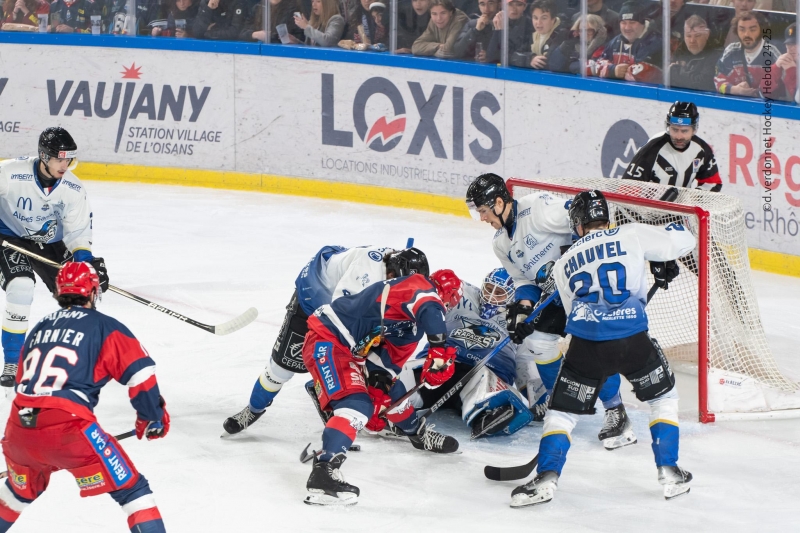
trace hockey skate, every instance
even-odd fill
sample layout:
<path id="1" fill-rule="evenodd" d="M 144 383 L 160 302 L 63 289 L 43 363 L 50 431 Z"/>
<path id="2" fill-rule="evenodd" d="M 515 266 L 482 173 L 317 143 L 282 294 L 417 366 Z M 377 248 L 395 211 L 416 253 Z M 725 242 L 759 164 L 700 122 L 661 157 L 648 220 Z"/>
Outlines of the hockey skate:
<path id="1" fill-rule="evenodd" d="M 11 388 L 15 386 L 15 381 L 18 365 L 16 364 L 10 364 L 6 363 L 4 366 L 2 375 L 0 377 L 0 386 L 5 387 Z"/>
<path id="2" fill-rule="evenodd" d="M 533 415 L 533 422 L 542 422 L 545 416 L 548 409 L 548 402 L 546 401 L 542 403 L 535 404 L 529 409 Z"/>
<path id="3" fill-rule="evenodd" d="M 608 450 L 613 450 L 636 443 L 637 439 L 632 429 L 632 425 L 623 404 L 617 406 L 606 410 L 604 418 L 604 425 L 598 435 L 599 440 L 603 441 L 603 446 Z"/>
<path id="4" fill-rule="evenodd" d="M 512 500 L 510 505 L 513 509 L 546 503 L 552 500 L 557 489 L 558 475 L 555 471 L 550 470 L 538 473 L 533 480 L 512 490 Z"/>
<path id="5" fill-rule="evenodd" d="M 356 487 L 347 483 L 339 470 L 346 457 L 342 454 L 336 454 L 330 461 L 326 462 L 315 458 L 311 474 L 307 482 L 307 488 L 308 494 L 304 502 L 309 505 L 342 506 L 356 505 L 361 491 Z"/>
<path id="6" fill-rule="evenodd" d="M 690 492 L 690 488 L 689 483 L 693 478 L 692 474 L 677 466 L 660 466 L 658 469 L 658 479 L 660 484 L 663 485 L 664 497 L 668 500 Z"/>
<path id="7" fill-rule="evenodd" d="M 483 436 L 492 435 L 500 432 L 509 425 L 514 415 L 514 408 L 510 405 L 503 405 L 493 409 L 484 411 L 477 416 L 473 421 L 471 425 L 471 440 L 477 439 Z"/>
<path id="8" fill-rule="evenodd" d="M 247 406 L 238 413 L 226 419 L 223 424 L 223 428 L 228 435 L 236 434 L 246 429 L 261 417 L 265 411 L 259 413 L 255 413 L 251 411 L 249 406 Z"/>
<path id="9" fill-rule="evenodd" d="M 432 452 L 445 454 L 454 453 L 458 450 L 459 444 L 455 438 L 434 431 L 435 424 L 427 424 L 426 419 L 422 418 L 420 421 L 420 426 L 416 434 L 410 435 L 408 437 L 411 443 L 415 448 Z"/>

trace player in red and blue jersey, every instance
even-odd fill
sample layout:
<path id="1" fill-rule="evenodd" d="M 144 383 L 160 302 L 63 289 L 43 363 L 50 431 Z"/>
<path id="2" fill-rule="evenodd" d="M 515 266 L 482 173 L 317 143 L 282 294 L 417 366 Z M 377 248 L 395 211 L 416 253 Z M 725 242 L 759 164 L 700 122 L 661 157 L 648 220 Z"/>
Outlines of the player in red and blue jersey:
<path id="1" fill-rule="evenodd" d="M 59 470 L 67 470 L 75 477 L 82 497 L 108 493 L 127 512 L 130 531 L 137 533 L 165 533 L 165 528 L 147 480 L 135 467 L 114 437 L 107 434 L 98 423 L 93 412 L 103 386 L 113 379 L 129 388 L 130 401 L 137 413 L 136 436 L 150 440 L 165 437 L 171 424 L 155 376 L 155 363 L 130 331 L 118 321 L 97 311 L 95 305 L 100 295 L 100 280 L 94 268 L 88 263 L 70 262 L 61 268 L 56 279 L 56 298 L 62 309 L 47 316 L 29 333 L 22 350 L 16 381 L 16 391 L 2 444 L 9 475 L 0 488 L 0 533 L 8 531 L 24 509 L 45 491 L 52 473 Z"/>
<path id="2" fill-rule="evenodd" d="M 420 340 L 426 335 L 429 347 L 420 380 L 430 387 L 436 387 L 449 380 L 454 370 L 455 349 L 445 347 L 447 332 L 444 315 L 446 311 L 445 303 L 456 305 L 460 296 L 460 282 L 454 293 L 452 287 L 442 287 L 428 277 L 428 266 L 426 260 L 406 276 L 374 284 L 357 295 L 342 297 L 318 309 L 308 321 L 309 330 L 303 348 L 303 359 L 312 376 L 320 408 L 334 412 L 323 432 L 323 449 L 315 459 L 312 473 L 307 483 L 308 495 L 305 503 L 321 505 L 351 505 L 357 503 L 359 489 L 344 482 L 339 469 L 358 432 L 374 414 L 377 403 L 370 396 L 363 371 L 368 355 L 371 363 L 397 373 L 414 353 Z M 452 453 L 459 447 L 456 440 L 436 432 L 409 407 L 390 421 L 407 435 L 415 447 L 441 453 Z"/>

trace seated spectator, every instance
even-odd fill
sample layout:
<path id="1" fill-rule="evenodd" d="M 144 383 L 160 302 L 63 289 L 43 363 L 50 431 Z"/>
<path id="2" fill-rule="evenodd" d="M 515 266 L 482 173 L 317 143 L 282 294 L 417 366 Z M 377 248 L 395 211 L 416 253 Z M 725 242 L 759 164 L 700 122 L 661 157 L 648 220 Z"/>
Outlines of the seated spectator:
<path id="1" fill-rule="evenodd" d="M 38 27 L 38 15 L 43 14 L 49 14 L 50 10 L 50 4 L 43 0 L 5 0 L 2 9 L 2 16 L 0 19 L 0 30 L 7 31 L 17 31 L 17 29 L 11 29 L 16 24 L 28 27 Z M 13 25 L 4 28 L 7 23 Z"/>
<path id="2" fill-rule="evenodd" d="M 453 58 L 453 46 L 461 30 L 468 20 L 467 16 L 461 11 L 455 8 L 451 0 L 432 0 L 430 11 L 431 20 L 426 30 L 412 45 L 412 54 L 420 56 L 434 56 L 440 58 Z"/>
<path id="3" fill-rule="evenodd" d="M 508 0 L 508 23 L 509 27 L 508 40 L 508 51 L 512 51 L 520 49 L 531 44 L 531 37 L 534 31 L 531 18 L 525 15 L 527 4 L 524 0 Z M 502 9 L 495 16 L 493 20 L 493 28 L 494 28 L 487 52 L 487 61 L 492 63 L 501 62 L 502 40 L 504 39 L 503 16 Z"/>
<path id="4" fill-rule="evenodd" d="M 555 4 L 553 0 L 537 0 L 532 4 L 531 15 L 532 24 L 535 31 L 531 34 L 531 44 L 514 51 L 509 60 L 512 65 L 537 69 L 543 69 L 547 68 L 548 55 L 567 38 L 568 30 L 561 23 L 560 19 L 555 14 Z"/>
<path id="5" fill-rule="evenodd" d="M 192 33 L 196 38 L 214 40 L 237 40 L 245 25 L 247 15 L 243 0 L 201 0 L 197 15 L 192 26 Z"/>
<path id="6" fill-rule="evenodd" d="M 579 18 L 574 23 L 571 29 L 570 37 L 551 53 L 548 59 L 549 68 L 554 71 L 576 74 L 580 72 L 580 42 L 581 22 Z M 598 15 L 590 14 L 587 18 L 586 30 L 587 48 L 587 60 L 598 60 L 603 51 L 608 35 L 604 19 Z"/>
<path id="7" fill-rule="evenodd" d="M 161 19 L 150 23 L 150 34 L 155 37 L 158 36 L 183 38 L 188 37 L 192 37 L 191 32 L 199 7 L 199 3 L 195 0 L 171 0 L 165 5 L 166 12 Z"/>
<path id="8" fill-rule="evenodd" d="M 263 8 L 261 3 L 256 4 L 249 22 L 240 34 L 240 39 L 247 41 L 259 41 L 277 44 L 282 43 L 276 27 L 284 23 L 291 41 L 296 44 L 305 41 L 305 33 L 295 24 L 294 12 L 303 12 L 299 0 L 269 0 L 270 16 L 270 30 L 268 39 L 264 29 Z"/>
<path id="9" fill-rule="evenodd" d="M 379 2 L 372 2 L 369 7 L 369 16 L 365 24 L 358 25 L 358 34 L 359 38 L 355 41 L 368 45 L 381 44 L 389 47 L 390 29 L 389 18 L 385 3 Z"/>
<path id="10" fill-rule="evenodd" d="M 101 15 L 100 6 L 90 0 L 56 0 L 50 4 L 50 12 L 49 23 L 51 32 L 64 33 L 91 33 L 91 21 L 90 17 L 93 15 Z"/>
<path id="11" fill-rule="evenodd" d="M 588 75 L 653 83 L 660 83 L 662 78 L 660 66 L 662 62 L 662 38 L 660 33 L 644 15 L 649 6 L 633 1 L 627 1 L 622 6 L 620 12 L 620 34 L 610 40 L 600 57 L 597 61 L 589 61 Z"/>
<path id="12" fill-rule="evenodd" d="M 339 13 L 338 0 L 312 0 L 311 7 L 311 17 L 308 21 L 302 13 L 294 17 L 296 25 L 305 32 L 305 44 L 313 46 L 330 47 L 335 47 L 343 35 L 345 22 L 343 17 Z"/>
<path id="13" fill-rule="evenodd" d="M 776 62 L 775 66 L 781 69 L 781 80 L 785 86 L 787 99 L 791 101 L 791 95 L 795 93 L 797 88 L 797 73 L 796 73 L 798 58 L 796 23 L 793 23 L 786 28 L 784 43 L 788 52 L 781 55 Z"/>
<path id="14" fill-rule="evenodd" d="M 724 48 L 731 44 L 739 41 L 735 24 L 732 21 L 742 13 L 752 11 L 756 3 L 756 0 L 732 0 L 732 4 L 734 8 L 734 14 L 732 18 L 722 46 Z"/>
<path id="15" fill-rule="evenodd" d="M 430 0 L 412 0 L 398 7 L 397 42 L 397 48 L 396 53 L 402 54 L 407 53 L 411 53 L 411 48 L 415 40 L 421 36 L 427 28 L 430 21 Z"/>
<path id="16" fill-rule="evenodd" d="M 683 42 L 673 57 L 673 62 L 670 66 L 670 79 L 672 86 L 704 91 L 715 91 L 714 80 L 716 64 L 722 53 L 707 44 L 711 33 L 705 20 L 697 15 L 691 15 L 684 24 Z"/>
<path id="17" fill-rule="evenodd" d="M 347 29 L 345 36 L 348 40 L 360 41 L 358 30 L 359 26 L 364 26 L 369 28 L 369 22 L 371 18 L 369 11 L 369 7 L 373 0 L 361 0 L 357 3 L 355 3 L 348 14 Z"/>
<path id="18" fill-rule="evenodd" d="M 763 30 L 768 27 L 761 13 L 746 11 L 736 17 L 733 22 L 740 40 L 726 47 L 716 67 L 715 85 L 719 93 L 751 97 L 768 97 L 774 99 L 780 99 L 786 97 L 786 91 L 783 83 L 779 77 L 772 75 L 772 67 L 778 59 L 778 50 L 762 38 Z"/>
<path id="19" fill-rule="evenodd" d="M 609 39 L 613 37 L 619 32 L 619 14 L 606 6 L 603 0 L 587 0 L 587 4 L 588 14 L 596 15 L 601 17 L 606 27 L 606 33 Z M 572 16 L 572 21 L 573 27 L 580 17 L 580 11 Z"/>
<path id="20" fill-rule="evenodd" d="M 487 63 L 487 56 L 486 52 L 494 30 L 492 20 L 499 10 L 498 0 L 479 0 L 478 7 L 480 10 L 480 16 L 470 20 L 462 29 L 453 47 L 454 56 L 458 58 L 469 59 L 473 59 L 482 63 Z"/>
<path id="21" fill-rule="evenodd" d="M 791 13 L 795 12 L 795 0 L 757 0 L 754 7 L 752 9 L 758 10 L 775 11 L 789 12 Z M 709 0 L 711 1 L 695 2 L 696 3 L 703 3 L 711 5 L 734 7 L 734 0 Z"/>

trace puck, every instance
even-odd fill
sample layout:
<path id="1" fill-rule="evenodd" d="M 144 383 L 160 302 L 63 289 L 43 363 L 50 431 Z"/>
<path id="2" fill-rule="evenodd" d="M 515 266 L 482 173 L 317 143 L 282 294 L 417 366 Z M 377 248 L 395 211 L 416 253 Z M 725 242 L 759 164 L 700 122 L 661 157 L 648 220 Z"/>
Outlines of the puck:
<path id="1" fill-rule="evenodd" d="M 361 451 L 361 446 L 358 444 L 354 444 L 349 447 L 348 451 L 352 451 L 356 452 Z"/>

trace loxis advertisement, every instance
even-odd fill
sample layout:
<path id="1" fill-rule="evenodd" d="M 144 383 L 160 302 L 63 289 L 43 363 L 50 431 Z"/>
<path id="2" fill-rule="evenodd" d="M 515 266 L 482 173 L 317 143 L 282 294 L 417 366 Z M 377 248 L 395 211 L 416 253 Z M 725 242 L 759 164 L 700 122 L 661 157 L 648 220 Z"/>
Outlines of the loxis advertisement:
<path id="1" fill-rule="evenodd" d="M 81 69 L 73 69 L 74 53 L 67 47 L 29 47 L 5 45 L 8 49 L 17 48 L 14 72 L 0 80 L 0 103 L 13 102 L 11 106 L 3 105 L 0 127 L 5 140 L 2 157 L 34 153 L 38 133 L 47 126 L 58 124 L 68 129 L 78 142 L 81 158 L 89 161 L 156 166 L 176 166 L 213 169 L 235 164 L 229 149 L 234 144 L 232 104 L 229 100 L 233 91 L 232 66 L 227 66 L 230 76 L 215 75 L 211 78 L 187 60 L 196 56 L 188 53 L 172 52 L 173 60 L 164 62 L 161 51 L 92 48 L 91 61 L 84 62 Z M 209 63 L 224 72 L 226 61 L 207 53 Z M 37 67 L 46 61 L 47 69 Z"/>

